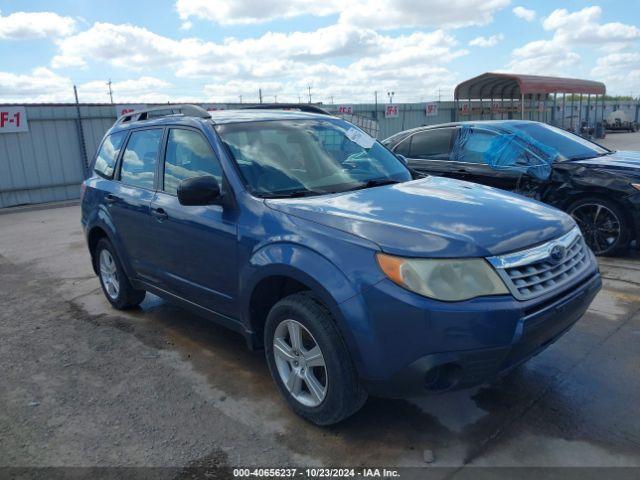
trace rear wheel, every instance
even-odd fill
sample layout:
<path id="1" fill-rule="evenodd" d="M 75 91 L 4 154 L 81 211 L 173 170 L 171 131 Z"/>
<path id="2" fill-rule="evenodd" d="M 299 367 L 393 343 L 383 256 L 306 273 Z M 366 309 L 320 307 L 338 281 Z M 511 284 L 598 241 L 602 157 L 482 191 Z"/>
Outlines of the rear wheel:
<path id="1" fill-rule="evenodd" d="M 268 364 L 273 378 L 282 394 L 295 412 L 304 418 L 318 425 L 328 425 L 336 423 L 355 413 L 365 402 L 366 394 L 359 383 L 356 371 L 349 353 L 328 309 L 309 292 L 301 292 L 289 296 L 279 301 L 270 311 L 265 326 L 265 347 Z"/>
<path id="2" fill-rule="evenodd" d="M 627 246 L 629 237 L 629 223 L 621 208 L 615 203 L 596 197 L 580 199 L 572 204 L 568 209 L 569 214 L 573 217 L 580 228 L 587 244 L 596 255 L 607 256 L 614 255 Z"/>
<path id="3" fill-rule="evenodd" d="M 143 290 L 134 289 L 124 271 L 112 245 L 105 237 L 97 243 L 94 254 L 94 258 L 103 291 L 108 301 L 117 309 L 129 309 L 138 306 L 144 299 L 146 292 Z"/>

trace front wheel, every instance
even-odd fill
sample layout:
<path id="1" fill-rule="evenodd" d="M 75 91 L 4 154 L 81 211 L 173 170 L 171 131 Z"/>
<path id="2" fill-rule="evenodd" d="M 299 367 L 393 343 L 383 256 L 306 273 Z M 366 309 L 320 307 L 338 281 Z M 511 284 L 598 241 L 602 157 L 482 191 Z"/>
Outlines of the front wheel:
<path id="1" fill-rule="evenodd" d="M 310 292 L 301 292 L 289 296 L 279 301 L 270 311 L 265 326 L 265 348 L 267 360 L 271 374 L 279 389 L 289 404 L 297 414 L 317 425 L 329 425 L 339 422 L 359 410 L 366 400 L 366 394 L 360 385 L 351 357 L 330 313 Z"/>
<path id="2" fill-rule="evenodd" d="M 629 237 L 629 224 L 623 211 L 617 204 L 597 197 L 580 199 L 568 207 L 568 212 L 574 219 L 580 228 L 587 244 L 596 255 L 605 256 L 614 255 L 627 246 Z"/>

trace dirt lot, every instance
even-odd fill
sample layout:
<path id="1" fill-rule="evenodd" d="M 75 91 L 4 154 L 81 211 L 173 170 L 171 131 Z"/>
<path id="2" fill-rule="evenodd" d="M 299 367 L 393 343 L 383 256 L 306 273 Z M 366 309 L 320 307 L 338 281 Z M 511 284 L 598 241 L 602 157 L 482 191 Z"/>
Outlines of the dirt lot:
<path id="1" fill-rule="evenodd" d="M 640 258 L 631 252 L 626 258 L 600 259 L 605 286 L 583 319 L 552 347 L 497 384 L 453 393 L 406 400 L 370 399 L 361 412 L 341 425 L 323 429 L 309 425 L 292 414 L 278 395 L 261 354 L 248 352 L 241 337 L 148 295 L 141 309 L 127 314 L 110 309 L 92 272 L 79 221 L 78 206 L 62 208 L 20 211 L 0 216 L 0 466 L 208 466 L 228 474 L 230 466 L 345 465 L 418 466 L 449 477 L 462 476 L 473 466 L 640 466 Z M 432 464 L 424 463 L 425 450 L 436 458 Z M 438 471 L 437 466 L 457 467 Z"/>

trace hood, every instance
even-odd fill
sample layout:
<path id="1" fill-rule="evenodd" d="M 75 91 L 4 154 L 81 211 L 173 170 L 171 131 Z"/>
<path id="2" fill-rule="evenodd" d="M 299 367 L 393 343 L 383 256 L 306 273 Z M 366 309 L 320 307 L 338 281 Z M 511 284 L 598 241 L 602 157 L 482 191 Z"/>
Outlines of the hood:
<path id="1" fill-rule="evenodd" d="M 544 204 L 497 189 L 467 182 L 437 177 L 427 178 L 404 183 L 323 196 L 306 198 L 266 200 L 271 208 L 359 236 L 375 243 L 384 251 L 395 255 L 442 257 L 483 257 L 521 250 L 557 237 L 569 231 L 575 224 L 568 215 Z"/>
<path id="2" fill-rule="evenodd" d="M 640 177 L 640 152 L 632 151 L 617 151 L 611 154 L 584 160 L 571 161 L 571 163 L 605 168 L 608 170 L 618 170 L 635 171 Z"/>

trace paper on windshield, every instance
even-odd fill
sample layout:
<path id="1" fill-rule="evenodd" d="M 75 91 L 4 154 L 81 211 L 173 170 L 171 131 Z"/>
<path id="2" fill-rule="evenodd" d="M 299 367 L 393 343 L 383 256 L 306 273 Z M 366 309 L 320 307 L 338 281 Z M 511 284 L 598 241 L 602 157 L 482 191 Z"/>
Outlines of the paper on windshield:
<path id="1" fill-rule="evenodd" d="M 348 138 L 355 143 L 364 148 L 367 149 L 371 148 L 375 144 L 375 139 L 370 136 L 364 132 L 352 127 L 346 133 L 347 138 Z"/>

